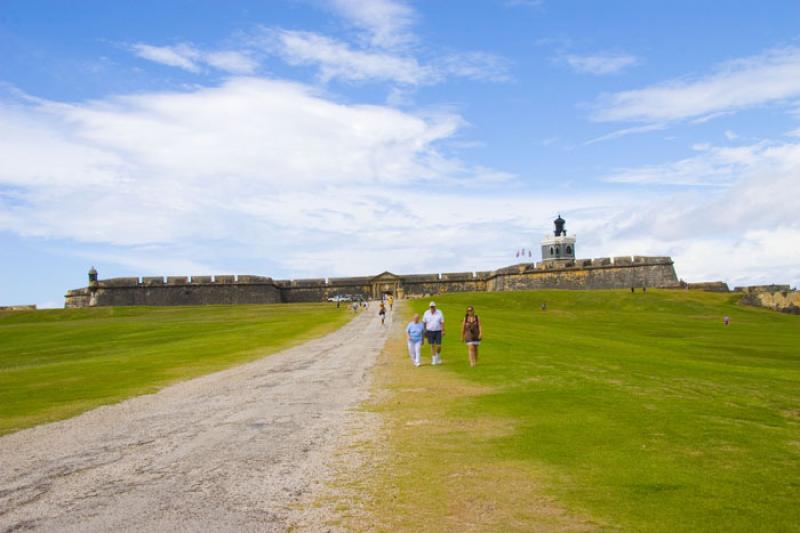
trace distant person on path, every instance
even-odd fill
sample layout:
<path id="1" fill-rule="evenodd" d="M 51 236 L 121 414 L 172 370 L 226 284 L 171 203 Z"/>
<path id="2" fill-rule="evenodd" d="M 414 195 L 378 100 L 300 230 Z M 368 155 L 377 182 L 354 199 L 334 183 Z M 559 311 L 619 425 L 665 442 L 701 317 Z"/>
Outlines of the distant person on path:
<path id="1" fill-rule="evenodd" d="M 479 317 L 475 314 L 473 306 L 468 306 L 466 312 L 464 320 L 462 324 L 462 341 L 467 344 L 469 361 L 471 367 L 476 367 L 478 358 L 478 347 L 482 339 L 482 328 Z"/>
<path id="2" fill-rule="evenodd" d="M 419 367 L 421 363 L 420 360 L 420 353 L 423 340 L 423 336 L 425 328 L 424 324 L 420 322 L 420 318 L 419 314 L 414 314 L 412 320 L 407 326 L 406 330 L 407 338 L 408 352 L 414 366 Z"/>
<path id="3" fill-rule="evenodd" d="M 441 311 L 436 308 L 435 302 L 431 301 L 429 305 L 429 310 L 425 311 L 422 321 L 425 327 L 425 334 L 431 347 L 432 365 L 436 365 L 441 364 L 441 352 L 442 338 L 445 334 L 444 321 L 444 317 Z"/>
<path id="4" fill-rule="evenodd" d="M 358 302 L 357 301 L 353 301 L 351 306 L 354 313 L 357 313 L 359 308 Z"/>
<path id="5" fill-rule="evenodd" d="M 547 307 L 546 302 L 543 302 L 541 305 L 541 309 L 542 311 L 546 311 Z"/>
<path id="6" fill-rule="evenodd" d="M 394 310 L 393 309 L 393 300 L 394 300 L 392 295 L 389 295 L 387 299 L 389 306 L 390 311 Z"/>
<path id="7" fill-rule="evenodd" d="M 723 317 L 723 321 L 725 326 L 728 326 L 730 321 L 729 315 L 728 317 L 727 315 Z"/>
<path id="8" fill-rule="evenodd" d="M 383 326 L 385 322 L 386 312 L 386 311 L 384 303 L 381 303 L 380 306 L 379 313 L 378 313 L 381 319 L 381 323 Z"/>

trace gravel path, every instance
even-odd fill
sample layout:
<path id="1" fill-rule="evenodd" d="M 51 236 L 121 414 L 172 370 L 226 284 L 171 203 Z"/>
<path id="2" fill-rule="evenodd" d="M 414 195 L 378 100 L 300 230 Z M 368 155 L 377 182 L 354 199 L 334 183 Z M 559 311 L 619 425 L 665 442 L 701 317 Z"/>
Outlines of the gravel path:
<path id="1" fill-rule="evenodd" d="M 160 392 L 94 410 L 68 420 L 25 430 L 0 438 L 0 532 L 24 530 L 67 531 L 281 531 L 288 529 L 294 506 L 322 485 L 330 458 L 352 408 L 368 397 L 369 372 L 386 340 L 392 315 L 382 327 L 373 308 L 337 331 L 322 338 L 245 365 L 165 388 Z"/>

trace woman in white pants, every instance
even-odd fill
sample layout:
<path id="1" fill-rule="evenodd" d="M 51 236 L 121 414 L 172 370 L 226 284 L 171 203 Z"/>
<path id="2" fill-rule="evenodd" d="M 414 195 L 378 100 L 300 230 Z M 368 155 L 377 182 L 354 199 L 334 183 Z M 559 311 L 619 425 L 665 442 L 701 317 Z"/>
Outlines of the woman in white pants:
<path id="1" fill-rule="evenodd" d="M 406 329 L 408 352 L 412 361 L 415 366 L 420 366 L 420 351 L 423 340 L 424 324 L 420 322 L 420 318 L 418 314 L 415 314 Z"/>

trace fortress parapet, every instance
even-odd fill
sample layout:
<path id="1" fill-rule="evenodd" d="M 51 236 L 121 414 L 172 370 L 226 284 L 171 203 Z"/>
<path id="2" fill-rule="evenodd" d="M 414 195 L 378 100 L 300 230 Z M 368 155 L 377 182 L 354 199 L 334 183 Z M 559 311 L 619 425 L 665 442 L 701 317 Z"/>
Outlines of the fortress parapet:
<path id="1" fill-rule="evenodd" d="M 64 307 L 123 306 L 135 305 L 156 306 L 222 304 L 257 304 L 325 301 L 336 296 L 379 298 L 386 294 L 402 297 L 421 297 L 450 292 L 508 291 L 540 289 L 607 289 L 637 287 L 676 288 L 680 286 L 670 257 L 623 256 L 612 258 L 576 259 L 522 263 L 491 271 L 398 275 L 388 272 L 373 276 L 279 280 L 257 275 L 169 276 L 127 277 L 91 280 L 88 287 L 67 291 Z M 702 284 L 705 290 L 727 290 L 727 286 Z M 692 284 L 689 288 L 702 288 Z"/>
<path id="2" fill-rule="evenodd" d="M 387 271 L 375 276 L 274 280 L 269 277 L 250 275 L 151 276 L 142 278 L 130 277 L 100 280 L 94 266 L 89 271 L 88 287 L 68 291 L 65 297 L 65 307 L 73 307 L 149 305 L 257 304 L 325 301 L 338 297 L 377 299 L 387 295 L 397 297 L 421 297 L 450 292 L 507 291 L 541 289 L 612 289 L 636 287 L 668 288 L 687 287 L 678 281 L 671 257 L 621 256 L 612 258 L 576 259 L 576 236 L 567 236 L 565 221 L 560 215 L 554 222 L 554 232 L 542 241 L 542 261 L 521 263 L 490 271 L 398 275 Z M 720 285 L 702 284 L 705 290 L 721 290 Z"/>
<path id="3" fill-rule="evenodd" d="M 269 277 L 248 275 L 219 275 L 215 276 L 170 276 L 128 277 L 90 280 L 89 287 L 68 291 L 65 297 L 65 307 L 124 306 L 136 305 L 151 306 L 198 305 L 211 304 L 247 304 L 278 303 L 282 301 L 280 291 L 273 280 Z"/>

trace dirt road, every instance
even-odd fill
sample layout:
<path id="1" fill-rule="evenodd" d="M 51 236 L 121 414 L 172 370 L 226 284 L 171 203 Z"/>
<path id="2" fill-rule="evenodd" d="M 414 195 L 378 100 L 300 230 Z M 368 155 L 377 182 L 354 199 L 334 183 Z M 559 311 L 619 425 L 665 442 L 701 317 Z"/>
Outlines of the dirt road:
<path id="1" fill-rule="evenodd" d="M 252 363 L 165 388 L 156 394 L 135 398 L 113 406 L 103 407 L 71 419 L 26 430 L 0 438 L 0 530 L 89 531 L 281 531 L 287 529 L 292 505 L 320 485 L 337 438 L 347 422 L 348 411 L 367 397 L 369 372 L 385 342 L 392 315 L 383 327 L 372 308 L 341 329 L 324 337 Z"/>

